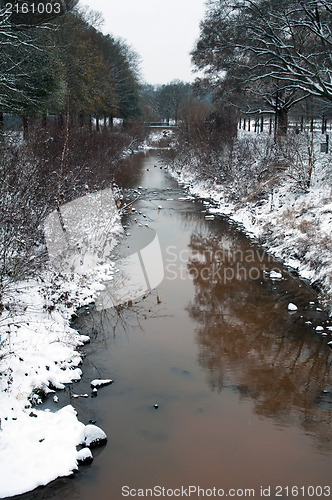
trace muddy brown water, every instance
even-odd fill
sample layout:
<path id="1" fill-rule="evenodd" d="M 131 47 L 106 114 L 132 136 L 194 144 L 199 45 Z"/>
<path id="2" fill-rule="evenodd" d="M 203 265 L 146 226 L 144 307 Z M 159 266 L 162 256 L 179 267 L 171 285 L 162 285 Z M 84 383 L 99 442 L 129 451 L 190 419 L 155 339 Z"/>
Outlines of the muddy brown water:
<path id="1" fill-rule="evenodd" d="M 142 193 L 134 205 L 136 211 L 126 217 L 127 236 L 117 252 L 130 254 L 137 247 L 143 247 L 147 231 L 156 232 L 163 252 L 165 278 L 157 288 L 139 300 L 113 310 L 96 311 L 93 307 L 82 310 L 75 326 L 83 333 L 91 336 L 91 344 L 86 346 L 82 380 L 59 393 L 60 405 L 73 404 L 82 422 L 95 421 L 108 435 L 108 445 L 95 451 L 93 465 L 82 467 L 73 477 L 58 480 L 46 487 L 20 497 L 26 499 L 80 499 L 117 500 L 127 497 L 151 497 L 150 489 L 154 489 L 155 497 L 189 496 L 194 498 L 226 496 L 230 497 L 311 498 L 329 497 L 332 469 L 332 445 L 331 440 L 332 406 L 331 352 L 327 344 L 331 340 L 327 315 L 321 311 L 314 291 L 268 255 L 226 219 L 205 220 L 204 205 L 198 200 L 180 200 L 188 195 L 167 173 L 165 152 L 149 151 L 124 161 L 119 179 L 128 189 L 128 200 L 137 196 L 135 189 Z M 90 383 L 93 378 L 113 378 L 113 384 L 99 390 L 97 397 L 92 397 Z M 290 302 L 297 304 L 299 310 L 292 314 L 286 309 Z M 89 394 L 89 398 L 71 398 L 72 393 Z M 323 326 L 323 333 L 316 333 L 316 326 Z"/>

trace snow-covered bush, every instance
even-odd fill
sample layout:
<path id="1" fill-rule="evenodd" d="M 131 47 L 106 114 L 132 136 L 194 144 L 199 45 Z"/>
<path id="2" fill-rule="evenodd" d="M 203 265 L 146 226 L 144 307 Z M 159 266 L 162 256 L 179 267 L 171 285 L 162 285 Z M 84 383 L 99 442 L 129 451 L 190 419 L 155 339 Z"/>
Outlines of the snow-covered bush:
<path id="1" fill-rule="evenodd" d="M 28 269 L 33 269 L 44 258 L 44 254 L 39 245 L 41 239 L 40 224 L 46 212 L 47 208 L 43 202 L 42 186 L 40 182 L 40 173 L 35 162 L 24 145 L 10 144 L 1 146 L 2 158 L 0 164 L 0 296 L 8 283 L 20 279 L 27 274 Z"/>
<path id="2" fill-rule="evenodd" d="M 43 222 L 49 213 L 59 206 L 96 190 L 111 186 L 118 163 L 123 153 L 132 142 L 135 135 L 144 133 L 136 128 L 130 129 L 98 132 L 84 129 L 54 126 L 30 128 L 28 137 L 23 138 L 11 135 L 1 135 L 0 140 L 0 313 L 3 306 L 2 296 L 6 287 L 14 281 L 23 279 L 39 270 L 47 260 L 47 253 L 45 249 L 43 231 Z"/>

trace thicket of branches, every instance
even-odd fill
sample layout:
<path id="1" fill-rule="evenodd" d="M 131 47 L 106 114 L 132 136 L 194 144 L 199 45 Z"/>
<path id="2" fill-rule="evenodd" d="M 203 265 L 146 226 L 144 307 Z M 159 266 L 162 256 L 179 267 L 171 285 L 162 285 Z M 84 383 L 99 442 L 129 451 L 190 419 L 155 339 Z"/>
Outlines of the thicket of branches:
<path id="1" fill-rule="evenodd" d="M 1 311 L 1 298 L 5 289 L 12 283 L 40 272 L 48 261 L 44 241 L 43 222 L 48 214 L 63 204 L 94 191 L 109 187 L 114 179 L 119 161 L 125 148 L 128 148 L 137 136 L 137 129 L 128 127 L 126 130 L 101 132 L 71 128 L 67 138 L 68 130 L 55 125 L 45 128 L 33 127 L 25 141 L 17 140 L 17 136 L 4 136 L 0 144 L 1 151 L 0 172 L 0 313 Z"/>

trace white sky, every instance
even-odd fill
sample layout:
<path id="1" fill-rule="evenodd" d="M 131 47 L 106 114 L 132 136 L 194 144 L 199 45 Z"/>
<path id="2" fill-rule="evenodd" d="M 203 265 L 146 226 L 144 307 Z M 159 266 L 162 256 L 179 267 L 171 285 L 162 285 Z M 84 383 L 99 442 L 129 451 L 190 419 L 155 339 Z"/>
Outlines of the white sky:
<path id="1" fill-rule="evenodd" d="M 199 22 L 203 19 L 205 11 L 205 0 L 80 0 L 79 5 L 87 5 L 90 9 L 101 12 L 105 20 L 104 24 L 101 28 L 104 33 L 109 33 L 118 38 L 123 38 L 138 53 L 142 60 L 141 67 L 141 74 L 144 81 L 151 84 L 158 84 L 167 83 L 175 79 L 186 81 L 192 81 L 196 76 L 191 72 L 192 68 L 189 53 L 193 48 L 199 35 Z"/>

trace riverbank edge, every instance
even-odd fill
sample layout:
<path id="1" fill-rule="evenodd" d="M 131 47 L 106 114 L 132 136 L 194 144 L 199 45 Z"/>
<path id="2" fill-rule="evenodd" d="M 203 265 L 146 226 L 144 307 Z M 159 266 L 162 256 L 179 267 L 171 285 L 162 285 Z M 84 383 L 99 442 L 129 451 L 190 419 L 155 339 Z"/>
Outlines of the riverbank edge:
<path id="1" fill-rule="evenodd" d="M 202 173 L 197 171 L 192 164 L 180 164 L 176 159 L 169 166 L 169 172 L 175 180 L 185 187 L 192 196 L 211 202 L 206 212 L 211 215 L 220 215 L 235 223 L 240 230 L 253 241 L 257 243 L 268 253 L 282 262 L 283 264 L 308 282 L 318 294 L 319 301 L 330 317 L 332 317 L 332 247 L 326 244 L 332 233 L 332 201 L 330 193 L 331 189 L 318 184 L 310 189 L 309 193 L 305 194 L 293 193 L 287 186 L 282 184 L 275 189 L 273 194 L 259 203 L 246 200 L 239 202 L 232 202 L 231 190 L 228 186 L 216 183 L 214 179 L 202 178 Z M 278 206 L 278 201 L 282 196 L 283 202 L 282 206 Z M 310 232 L 304 231 L 309 226 Z M 314 218 L 317 212 L 319 217 Z M 302 252 L 301 258 L 297 255 Z M 326 200 L 325 204 L 320 202 Z"/>
<path id="2" fill-rule="evenodd" d="M 108 264 L 82 274 L 55 272 L 51 265 L 36 278 L 14 283 L 2 301 L 14 306 L 14 312 L 8 306 L 8 314 L 4 313 L 0 317 L 0 468 L 3 479 L 0 483 L 0 498 L 8 498 L 27 493 L 41 486 L 45 486 L 60 477 L 68 476 L 77 471 L 80 464 L 90 463 L 93 457 L 84 446 L 84 441 L 87 437 L 87 428 L 94 427 L 96 436 L 104 434 L 97 426 L 85 425 L 78 420 L 76 411 L 72 405 L 68 405 L 55 412 L 48 410 L 38 410 L 38 404 L 53 396 L 53 403 L 59 402 L 55 391 L 62 390 L 81 379 L 83 374 L 80 366 L 85 356 L 84 345 L 90 342 L 90 338 L 81 334 L 71 326 L 81 309 L 91 307 L 105 287 L 103 283 L 112 281 L 116 270 L 116 263 L 108 260 Z M 135 149 L 123 149 L 121 160 L 149 149 L 163 137 L 160 132 L 136 145 Z M 122 234 L 122 225 L 120 221 L 111 228 L 114 234 Z M 71 394 L 73 398 L 88 396 Z M 49 441 L 49 449 L 44 445 Z"/>
<path id="3" fill-rule="evenodd" d="M 83 448 L 87 426 L 79 421 L 74 407 L 70 404 L 54 412 L 47 409 L 39 410 L 37 405 L 49 398 L 53 398 L 53 404 L 58 402 L 56 391 L 64 389 L 81 378 L 82 372 L 80 367 L 85 355 L 83 346 L 91 340 L 88 336 L 83 336 L 70 325 L 81 308 L 88 307 L 94 303 L 100 290 L 105 288 L 102 282 L 111 280 L 114 272 L 114 263 L 84 275 L 59 273 L 47 269 L 37 278 L 18 283 L 7 293 L 7 297 L 15 307 L 15 312 L 2 319 L 0 329 L 2 340 L 0 390 L 0 467 L 2 479 L 0 486 L 0 498 L 6 498 L 26 493 L 40 486 L 44 486 L 59 477 L 68 476 L 78 469 L 79 463 L 84 462 L 77 448 Z M 86 462 L 92 461 L 92 454 L 85 451 Z M 67 397 L 69 401 L 76 396 L 74 393 Z"/>

